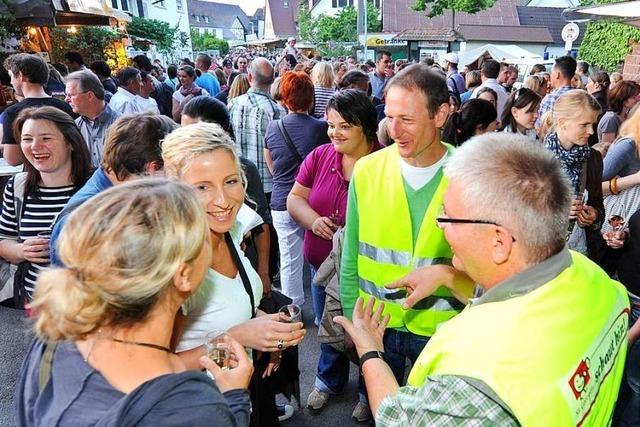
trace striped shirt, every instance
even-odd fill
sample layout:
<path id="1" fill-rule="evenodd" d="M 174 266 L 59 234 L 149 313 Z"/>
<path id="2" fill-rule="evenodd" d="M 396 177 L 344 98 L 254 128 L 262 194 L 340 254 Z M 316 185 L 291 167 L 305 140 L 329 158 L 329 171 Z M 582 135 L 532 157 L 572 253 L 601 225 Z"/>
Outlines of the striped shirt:
<path id="1" fill-rule="evenodd" d="M 65 206 L 77 189 L 74 185 L 59 187 L 38 187 L 34 195 L 27 195 L 19 229 L 19 236 L 16 220 L 14 193 L 14 177 L 8 181 L 4 191 L 2 211 L 0 218 L 0 239 L 7 239 L 23 241 L 28 238 L 36 237 L 39 232 L 50 231 L 55 219 Z M 31 300 L 39 272 L 49 265 L 31 263 L 26 274 L 24 286 L 29 300 Z"/>
<path id="2" fill-rule="evenodd" d="M 314 91 L 315 99 L 313 117 L 320 119 L 324 119 L 326 107 L 329 101 L 335 93 L 335 89 L 323 87 L 318 85 L 314 85 Z"/>
<path id="3" fill-rule="evenodd" d="M 278 119 L 286 114 L 284 108 L 274 101 L 269 94 L 257 88 L 250 88 L 247 93 L 229 101 L 229 111 L 231 124 L 241 155 L 255 164 L 260 174 L 265 193 L 272 193 L 272 178 L 264 157 L 264 140 L 267 128 L 270 122 Z"/>

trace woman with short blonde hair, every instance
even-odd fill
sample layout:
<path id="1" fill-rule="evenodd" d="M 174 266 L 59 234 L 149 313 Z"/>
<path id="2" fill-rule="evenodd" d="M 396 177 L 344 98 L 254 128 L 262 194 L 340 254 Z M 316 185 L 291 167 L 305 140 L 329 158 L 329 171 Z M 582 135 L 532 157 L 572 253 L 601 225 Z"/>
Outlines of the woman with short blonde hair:
<path id="1" fill-rule="evenodd" d="M 77 423 L 84 425 L 182 424 L 199 425 L 214 422 L 217 426 L 248 425 L 249 403 L 246 393 L 237 392 L 223 397 L 220 393 L 247 387 L 253 369 L 242 346 L 233 341 L 232 350 L 239 363 L 232 369 L 224 371 L 204 356 L 200 362 L 215 375 L 217 387 L 203 373 L 187 371 L 180 358 L 173 354 L 170 344 L 176 313 L 187 296 L 197 292 L 211 258 L 206 218 L 196 195 L 190 186 L 162 179 L 140 179 L 111 188 L 81 206 L 70 216 L 59 244 L 59 254 L 66 267 L 47 270 L 40 275 L 33 304 L 37 337 L 23 364 L 17 389 L 18 425 L 39 425 L 36 420 L 58 425 Z M 188 402 L 182 397 L 188 393 Z"/>
<path id="2" fill-rule="evenodd" d="M 281 323 L 278 314 L 266 314 L 257 308 L 263 295 L 263 284 L 260 277 L 242 251 L 240 245 L 246 233 L 262 223 L 261 217 L 245 204 L 245 178 L 233 142 L 226 132 L 217 124 L 201 122 L 178 128 L 166 137 L 162 145 L 166 176 L 191 185 L 196 189 L 208 220 L 210 238 L 213 254 L 207 273 L 199 291 L 183 303 L 174 333 L 177 340 L 176 350 L 188 368 L 198 369 L 198 357 L 202 354 L 202 336 L 213 330 L 226 330 L 244 347 L 266 352 L 264 357 L 255 355 L 254 360 L 259 377 L 268 376 L 279 368 L 281 351 L 288 347 L 296 346 L 304 336 L 303 323 Z M 254 395 L 254 405 L 268 404 L 267 410 L 255 410 L 258 425 L 273 425 L 278 419 L 268 418 L 275 413 L 275 397 L 268 388 L 260 387 L 260 396 Z"/>

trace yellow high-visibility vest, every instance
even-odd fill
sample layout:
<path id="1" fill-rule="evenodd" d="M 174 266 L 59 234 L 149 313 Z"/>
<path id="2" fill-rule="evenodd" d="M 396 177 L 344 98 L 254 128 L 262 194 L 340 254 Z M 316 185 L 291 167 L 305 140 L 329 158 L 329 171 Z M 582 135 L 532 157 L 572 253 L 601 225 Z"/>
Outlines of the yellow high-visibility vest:
<path id="1" fill-rule="evenodd" d="M 357 263 L 360 296 L 367 300 L 372 297 L 385 303 L 385 314 L 390 314 L 389 328 L 405 327 L 413 333 L 424 336 L 431 336 L 435 331 L 437 325 L 455 316 L 464 307 L 447 288 L 441 287 L 431 296 L 422 300 L 411 309 L 405 311 L 401 305 L 406 295 L 405 290 L 388 290 L 383 287 L 419 267 L 437 264 L 451 264 L 452 252 L 435 220 L 442 205 L 443 194 L 447 184 L 446 178 L 442 178 L 426 211 L 415 246 L 412 237 L 412 224 L 400 166 L 400 157 L 396 146 L 393 145 L 358 160 L 354 169 L 354 182 L 358 208 L 359 224 L 359 249 Z"/>
<path id="2" fill-rule="evenodd" d="M 610 278 L 603 270 L 579 253 L 571 252 L 572 264 L 552 280 L 526 294 L 497 302 L 488 302 L 467 308 L 458 316 L 440 327 L 423 350 L 411 372 L 408 381 L 411 386 L 420 387 L 429 375 L 457 375 L 482 381 L 505 403 L 523 426 L 589 426 L 600 427 L 609 425 L 623 374 L 627 345 L 627 332 L 629 313 L 629 302 L 624 286 Z"/>

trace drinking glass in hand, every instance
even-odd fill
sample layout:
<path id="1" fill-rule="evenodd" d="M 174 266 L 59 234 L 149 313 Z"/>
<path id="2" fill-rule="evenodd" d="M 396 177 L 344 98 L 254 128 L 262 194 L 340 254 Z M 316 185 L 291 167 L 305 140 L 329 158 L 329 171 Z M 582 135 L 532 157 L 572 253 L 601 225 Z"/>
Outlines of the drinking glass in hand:
<path id="1" fill-rule="evenodd" d="M 291 323 L 296 323 L 302 321 L 301 308 L 296 304 L 288 304 L 279 309 L 280 317 L 284 322 Z"/>
<path id="2" fill-rule="evenodd" d="M 231 337 L 227 332 L 217 330 L 208 333 L 205 338 L 204 345 L 206 355 L 222 369 L 229 369 L 229 365 L 231 348 Z"/>

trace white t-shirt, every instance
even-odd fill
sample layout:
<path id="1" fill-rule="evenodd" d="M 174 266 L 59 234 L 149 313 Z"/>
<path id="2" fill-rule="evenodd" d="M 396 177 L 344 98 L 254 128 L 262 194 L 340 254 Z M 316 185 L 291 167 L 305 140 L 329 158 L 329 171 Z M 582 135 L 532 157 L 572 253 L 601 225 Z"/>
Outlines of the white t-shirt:
<path id="1" fill-rule="evenodd" d="M 427 167 L 417 167 L 407 164 L 401 157 L 400 162 L 401 171 L 404 179 L 413 190 L 418 190 L 428 183 L 444 165 L 449 155 L 449 151 L 447 150 L 441 159 L 432 165 Z"/>
<path id="2" fill-rule="evenodd" d="M 157 114 L 161 114 L 160 113 L 156 100 L 152 98 L 144 98 L 137 94 L 134 98 L 134 102 L 140 107 L 141 111 L 150 112 Z"/>
<path id="3" fill-rule="evenodd" d="M 182 306 L 182 312 L 186 319 L 185 328 L 176 349 L 177 353 L 201 346 L 206 334 L 214 330 L 227 330 L 252 318 L 250 298 L 244 287 L 240 274 L 233 278 L 225 276 L 210 268 L 198 291 L 184 302 Z M 238 214 L 235 225 L 230 232 L 252 287 L 256 309 L 262 296 L 263 288 L 261 279 L 239 247 L 245 233 L 263 222 L 261 217 L 247 206 L 243 205 Z"/>

